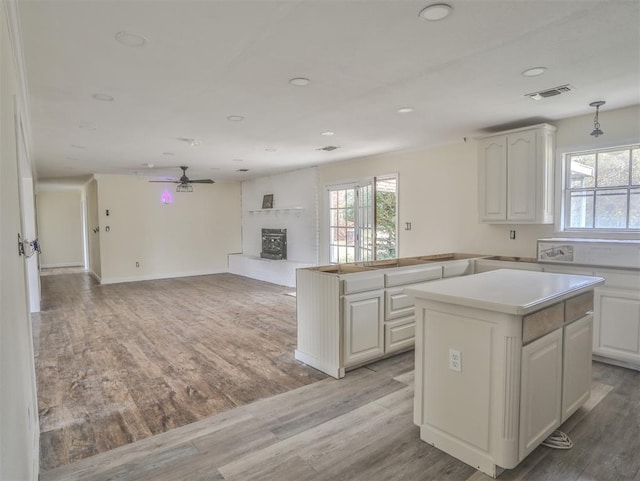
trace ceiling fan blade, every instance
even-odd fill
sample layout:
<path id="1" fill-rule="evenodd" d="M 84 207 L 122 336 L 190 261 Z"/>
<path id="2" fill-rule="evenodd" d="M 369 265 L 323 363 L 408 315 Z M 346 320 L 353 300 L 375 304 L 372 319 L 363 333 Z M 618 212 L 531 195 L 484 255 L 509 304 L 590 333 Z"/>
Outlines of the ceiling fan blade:
<path id="1" fill-rule="evenodd" d="M 190 180 L 187 182 L 192 183 L 198 183 L 207 184 L 211 184 L 216 183 L 211 179 L 201 179 L 199 180 Z"/>
<path id="2" fill-rule="evenodd" d="M 162 183 L 180 183 L 179 181 L 163 180 L 150 180 L 147 182 Z"/>

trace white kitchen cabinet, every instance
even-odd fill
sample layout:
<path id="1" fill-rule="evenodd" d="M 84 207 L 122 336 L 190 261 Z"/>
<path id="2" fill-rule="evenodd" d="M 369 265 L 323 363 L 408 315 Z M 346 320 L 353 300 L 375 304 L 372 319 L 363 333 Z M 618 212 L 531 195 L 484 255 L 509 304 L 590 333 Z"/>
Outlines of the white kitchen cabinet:
<path id="1" fill-rule="evenodd" d="M 562 422 L 569 418 L 589 397 L 592 379 L 591 366 L 593 330 L 593 314 L 588 314 L 580 319 L 564 327 L 563 349 L 564 353 L 563 370 Z"/>
<path id="2" fill-rule="evenodd" d="M 384 354 L 384 342 L 383 291 L 380 290 L 344 296 L 343 300 L 344 318 L 344 363 L 345 367 L 360 363 L 380 357 Z"/>
<path id="3" fill-rule="evenodd" d="M 603 287 L 596 289 L 594 307 L 595 315 L 593 345 L 593 352 L 599 360 L 610 361 L 640 370 L 640 291 Z"/>
<path id="4" fill-rule="evenodd" d="M 435 262 L 414 258 L 375 265 L 349 264 L 298 269 L 296 285 L 297 297 L 297 342 L 295 358 L 338 379 L 344 377 L 347 370 L 413 347 L 415 338 L 414 300 L 404 293 L 405 287 L 442 278 L 445 271 L 449 277 L 465 273 L 469 270 L 471 254 L 434 255 Z M 443 256 L 452 260 L 438 262 Z"/>
<path id="5" fill-rule="evenodd" d="M 522 459 L 527 455 L 561 424 L 562 381 L 563 361 L 563 332 L 560 328 L 522 347 L 521 381 L 519 458 Z"/>
<path id="6" fill-rule="evenodd" d="M 384 327 L 385 333 L 384 348 L 385 354 L 402 351 L 413 347 L 415 342 L 415 311 L 414 298 L 405 293 L 405 288 L 442 278 L 446 265 L 439 265 L 425 266 L 415 269 L 409 269 L 393 271 L 385 274 L 385 319 Z M 468 268 L 469 260 L 453 261 L 457 264 L 447 271 L 452 277 L 455 272 L 464 271 L 460 263 L 465 262 Z"/>
<path id="7" fill-rule="evenodd" d="M 478 145 L 478 192 L 479 220 L 486 223 L 541 224 L 553 223 L 553 195 L 554 191 L 553 178 L 554 173 L 553 162 L 553 154 L 556 128 L 548 124 L 541 124 L 533 127 L 512 130 L 481 139 Z"/>
<path id="8" fill-rule="evenodd" d="M 606 269 L 580 266 L 550 265 L 544 265 L 544 272 L 550 272 L 581 275 L 593 275 L 605 278 L 604 286 L 596 288 L 594 294 L 593 337 L 592 347 L 594 359 L 635 369 L 640 371 L 640 274 L 637 270 L 615 269 Z"/>

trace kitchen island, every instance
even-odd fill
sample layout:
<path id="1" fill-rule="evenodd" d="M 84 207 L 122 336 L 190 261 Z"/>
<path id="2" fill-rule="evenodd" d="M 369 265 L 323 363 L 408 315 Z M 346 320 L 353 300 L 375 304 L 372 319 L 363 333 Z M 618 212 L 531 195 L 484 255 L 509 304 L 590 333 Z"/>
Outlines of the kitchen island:
<path id="1" fill-rule="evenodd" d="M 416 285 L 404 291 L 416 300 L 416 357 L 414 421 L 420 428 L 421 439 L 495 478 L 504 469 L 513 468 L 586 401 L 590 396 L 593 289 L 604 282 L 602 278 L 504 269 Z"/>

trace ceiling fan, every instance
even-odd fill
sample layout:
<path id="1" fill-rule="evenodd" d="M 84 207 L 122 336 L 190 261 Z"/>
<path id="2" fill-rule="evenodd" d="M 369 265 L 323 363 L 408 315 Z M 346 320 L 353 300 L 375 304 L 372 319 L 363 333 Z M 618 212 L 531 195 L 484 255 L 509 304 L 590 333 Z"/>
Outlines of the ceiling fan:
<path id="1" fill-rule="evenodd" d="M 194 183 L 208 184 L 212 184 L 215 182 L 211 179 L 201 179 L 193 180 L 189 179 L 186 174 L 187 166 L 179 166 L 182 170 L 182 175 L 179 180 L 175 181 L 165 180 L 152 180 L 148 182 L 173 183 L 179 184 L 178 185 L 175 192 L 192 192 L 194 188 L 190 185 Z"/>

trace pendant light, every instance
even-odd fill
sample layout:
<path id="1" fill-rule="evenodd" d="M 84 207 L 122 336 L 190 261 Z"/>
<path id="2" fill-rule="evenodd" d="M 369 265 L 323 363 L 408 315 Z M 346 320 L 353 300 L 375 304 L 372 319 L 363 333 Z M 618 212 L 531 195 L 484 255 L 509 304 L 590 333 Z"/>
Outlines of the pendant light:
<path id="1" fill-rule="evenodd" d="M 596 101 L 589 104 L 591 107 L 595 107 L 596 108 L 596 112 L 594 118 L 594 130 L 589 134 L 597 138 L 598 137 L 603 134 L 603 132 L 600 128 L 599 117 L 599 108 L 607 102 L 603 101 Z"/>

